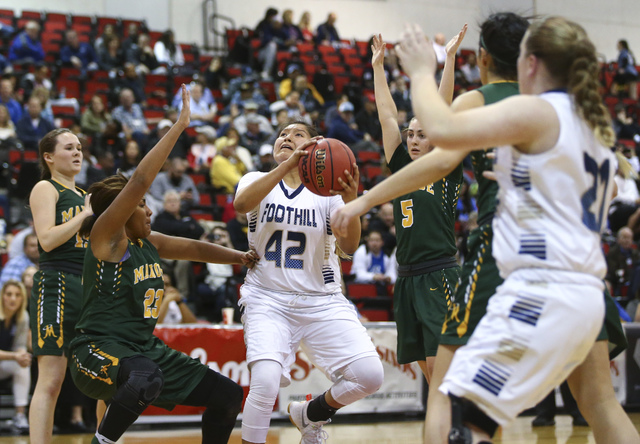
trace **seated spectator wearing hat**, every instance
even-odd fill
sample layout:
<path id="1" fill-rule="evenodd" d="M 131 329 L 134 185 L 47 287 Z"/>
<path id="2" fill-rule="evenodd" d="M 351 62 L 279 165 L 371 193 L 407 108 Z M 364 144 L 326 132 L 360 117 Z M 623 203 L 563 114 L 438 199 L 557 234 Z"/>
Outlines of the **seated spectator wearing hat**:
<path id="1" fill-rule="evenodd" d="M 196 128 L 196 138 L 195 143 L 191 146 L 189 155 L 187 157 L 190 167 L 197 173 L 207 173 L 210 171 L 211 163 L 217 153 L 217 149 L 215 143 L 217 136 L 216 130 L 212 126 L 204 125 Z"/>
<path id="2" fill-rule="evenodd" d="M 93 46 L 88 43 L 80 42 L 77 32 L 72 29 L 70 29 L 65 32 L 66 45 L 61 48 L 60 53 L 60 60 L 63 65 L 73 67 L 85 71 L 98 69 L 98 58 Z"/>
<path id="3" fill-rule="evenodd" d="M 330 123 L 326 136 L 328 138 L 335 138 L 347 144 L 352 150 L 357 151 L 368 148 L 361 142 L 370 142 L 372 139 L 370 135 L 359 130 L 354 120 L 354 105 L 350 102 L 342 102 L 338 108 L 338 114 Z"/>
<path id="4" fill-rule="evenodd" d="M 247 130 L 247 120 L 251 115 L 253 119 L 258 121 L 260 129 L 263 132 L 271 134 L 273 132 L 273 128 L 268 118 L 258 113 L 258 104 L 255 102 L 250 100 L 245 102 L 243 110 L 233 120 L 233 125 L 242 136 Z"/>
<path id="5" fill-rule="evenodd" d="M 218 152 L 211 164 L 210 175 L 211 183 L 214 187 L 219 189 L 228 194 L 233 194 L 238 183 L 242 176 L 248 172 L 248 168 L 238 155 L 236 151 L 239 140 L 235 136 L 228 136 L 219 140 Z"/>
<path id="6" fill-rule="evenodd" d="M 283 100 L 276 101 L 270 105 L 270 110 L 272 114 L 272 124 L 275 120 L 275 114 L 283 109 L 287 110 L 288 117 L 291 119 L 301 119 L 310 124 L 312 123 L 311 119 L 306 110 L 303 103 L 300 100 L 300 94 L 296 91 L 292 89 Z"/>
<path id="7" fill-rule="evenodd" d="M 191 119 L 190 126 L 195 127 L 205 125 L 211 125 L 216 115 L 217 107 L 214 101 L 211 105 L 204 97 L 204 85 L 200 82 L 195 81 L 191 83 L 190 93 L 191 95 L 190 101 L 191 111 Z M 178 109 L 181 110 L 182 106 L 181 101 Z"/>
<path id="8" fill-rule="evenodd" d="M 229 113 L 232 106 L 236 105 L 238 110 L 243 109 L 245 106 L 246 102 L 251 101 L 258 105 L 258 112 L 264 114 L 268 112 L 269 107 L 269 103 L 259 89 L 247 82 L 243 82 L 238 89 L 232 96 L 229 107 L 225 111 Z"/>
<path id="9" fill-rule="evenodd" d="M 174 122 L 168 118 L 163 118 L 158 123 L 155 129 L 151 132 L 148 146 L 155 146 L 158 142 L 169 130 L 173 126 Z M 179 158 L 186 159 L 189 152 L 191 142 L 186 134 L 182 134 L 176 142 L 169 156 L 170 159 L 178 157 Z"/>
<path id="10" fill-rule="evenodd" d="M 258 171 L 263 172 L 269 172 L 277 165 L 273 157 L 273 143 L 268 143 L 262 145 L 259 149 L 259 153 Z"/>
<path id="11" fill-rule="evenodd" d="M 55 129 L 53 123 L 41 116 L 42 110 L 42 102 L 36 97 L 32 95 L 27 104 L 27 113 L 23 115 L 16 125 L 16 132 L 18 137 L 22 142 L 26 149 L 37 150 L 40 139 L 50 131 Z"/>
<path id="12" fill-rule="evenodd" d="M 34 63 L 44 61 L 45 54 L 41 43 L 39 39 L 40 25 L 35 21 L 29 21 L 26 25 L 24 31 L 18 34 L 11 43 L 8 55 L 8 60 L 13 63 Z"/>
<path id="13" fill-rule="evenodd" d="M 246 130 L 242 135 L 241 133 L 240 145 L 248 149 L 252 155 L 258 154 L 260 146 L 268 140 L 273 131 L 267 132 L 262 131 L 260 127 L 260 119 L 258 119 L 257 114 L 253 113 L 246 117 Z"/>

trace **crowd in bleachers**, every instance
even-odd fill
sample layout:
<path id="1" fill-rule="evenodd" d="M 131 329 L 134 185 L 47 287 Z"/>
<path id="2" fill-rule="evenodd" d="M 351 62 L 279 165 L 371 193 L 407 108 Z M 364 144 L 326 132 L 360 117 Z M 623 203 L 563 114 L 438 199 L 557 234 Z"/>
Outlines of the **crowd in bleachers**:
<path id="1" fill-rule="evenodd" d="M 322 134 L 342 140 L 355 151 L 361 171 L 360 193 L 381 181 L 389 173 L 380 155 L 381 132 L 373 92 L 370 42 L 344 38 L 339 32 L 339 16 L 331 12 L 319 26 L 312 28 L 310 12 L 268 9 L 258 25 L 226 30 L 227 52 L 210 55 L 193 44 L 177 43 L 171 30 L 150 30 L 143 20 L 85 16 L 49 12 L 0 10 L 0 161 L 4 165 L 0 177 L 0 210 L 7 232 L 6 240 L 30 222 L 24 201 L 37 178 L 37 146 L 40 138 L 54 127 L 68 127 L 79 136 L 84 148 L 84 166 L 77 182 L 85 187 L 119 170 L 129 176 L 141 159 L 175 122 L 180 108 L 179 85 L 185 83 L 191 91 L 192 125 L 176 144 L 164 174 L 152 188 L 149 199 L 156 216 L 161 214 L 181 232 L 198 224 L 207 228 L 201 235 L 212 237 L 213 230 L 229 229 L 231 244 L 239 249 L 246 240 L 246 220 L 233 212 L 232 200 L 235 186 L 242 175 L 251 170 L 268 171 L 273 165 L 271 150 L 277 125 L 291 118 L 301 118 L 317 126 Z M 640 233 L 640 199 L 632 200 L 640 165 L 635 154 L 640 138 L 638 119 L 637 84 L 629 73 L 636 62 L 624 40 L 618 62 L 602 65 L 603 90 L 620 139 L 619 150 L 633 168 L 620 175 L 619 188 L 630 191 L 620 196 L 612 212 L 612 235 L 628 225 L 637 240 Z M 405 129 L 412 115 L 408 80 L 397 61 L 393 46 L 389 44 L 384 67 L 398 112 L 398 126 Z M 468 164 L 458 208 L 457 228 L 461 260 L 464 256 L 466 233 L 475 225 L 475 182 Z M 215 281 L 203 266 L 191 266 L 175 275 L 176 283 L 196 312 L 206 304 L 199 299 L 199 284 Z M 462 49 L 456 61 L 456 93 L 480 86 L 475 50 Z M 389 225 L 383 208 L 367 216 L 384 240 L 384 252 L 391 257 Z M 178 191 L 180 208 L 172 214 L 165 209 L 168 190 Z M 218 304 L 230 303 L 227 288 L 206 319 L 219 321 Z M 617 295 L 626 297 L 634 273 L 621 286 L 613 288 Z M 345 264 L 347 286 L 360 283 Z M 390 319 L 391 311 L 370 314 L 377 319 Z M 378 281 L 375 295 L 391 296 Z M 434 46 L 443 45 L 444 37 L 436 34 Z M 242 277 L 235 273 L 232 288 Z M 363 246 L 369 238 L 363 232 Z M 611 280 L 621 281 L 617 273 Z"/>

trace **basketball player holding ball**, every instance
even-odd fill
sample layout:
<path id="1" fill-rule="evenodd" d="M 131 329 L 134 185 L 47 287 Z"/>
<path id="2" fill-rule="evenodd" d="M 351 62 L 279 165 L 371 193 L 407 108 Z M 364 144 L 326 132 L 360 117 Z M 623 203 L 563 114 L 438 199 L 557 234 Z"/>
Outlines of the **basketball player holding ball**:
<path id="1" fill-rule="evenodd" d="M 343 189 L 326 198 L 313 193 L 302 184 L 298 169 L 299 160 L 319 139 L 317 129 L 303 122 L 293 122 L 282 127 L 274 144 L 273 156 L 278 166 L 269 173 L 250 172 L 240 180 L 234 203 L 236 211 L 247 213 L 249 224 L 248 242 L 260 258 L 254 269 L 250 270 L 242 287 L 240 301 L 251 381 L 249 393 L 243 412 L 242 443 L 265 443 L 271 416 L 279 388 L 290 383 L 290 369 L 299 345 L 311 360 L 333 383 L 330 389 L 311 401 L 291 403 L 288 408 L 291 420 L 302 433 L 302 443 L 320 443 L 326 433 L 321 429 L 340 408 L 376 392 L 383 382 L 383 368 L 373 344 L 357 317 L 355 309 L 341 293 L 339 260 L 336 247 L 351 255 L 358 247 L 361 229 L 359 219 L 351 222 L 342 236 L 334 237 L 330 225 L 331 214 L 357 197 L 359 174 L 354 163 L 354 176 L 347 172 L 338 182 Z"/>

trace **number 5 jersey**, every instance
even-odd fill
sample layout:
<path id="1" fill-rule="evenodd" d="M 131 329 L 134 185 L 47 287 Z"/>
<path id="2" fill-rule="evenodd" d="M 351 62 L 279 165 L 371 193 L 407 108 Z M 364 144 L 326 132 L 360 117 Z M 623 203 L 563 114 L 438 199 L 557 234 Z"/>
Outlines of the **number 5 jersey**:
<path id="1" fill-rule="evenodd" d="M 341 280 L 339 259 L 336 253 L 336 239 L 332 233 L 330 225 L 331 214 L 345 204 L 340 196 L 325 197 L 313 194 L 301 184 L 296 190 L 289 187 L 281 180 L 260 203 L 257 207 L 247 214 L 249 228 L 248 233 L 249 246 L 256 250 L 260 258 L 259 262 L 247 272 L 245 283 L 277 291 L 308 295 L 327 295 L 341 292 Z M 244 176 L 238 184 L 238 189 L 242 189 L 267 174 L 253 171 Z"/>
<path id="2" fill-rule="evenodd" d="M 500 147 L 496 150 L 495 169 L 499 184 L 497 217 L 493 221 L 494 235 L 493 252 L 503 277 L 518 269 L 532 268 L 573 271 L 590 274 L 602 279 L 606 271 L 606 263 L 602 252 L 600 234 L 606 223 L 616 165 L 614 155 L 596 139 L 593 132 L 577 114 L 571 98 L 564 92 L 548 92 L 539 96 L 552 105 L 559 119 L 559 136 L 554 147 L 542 153 L 530 155 L 524 154 L 509 146 Z"/>

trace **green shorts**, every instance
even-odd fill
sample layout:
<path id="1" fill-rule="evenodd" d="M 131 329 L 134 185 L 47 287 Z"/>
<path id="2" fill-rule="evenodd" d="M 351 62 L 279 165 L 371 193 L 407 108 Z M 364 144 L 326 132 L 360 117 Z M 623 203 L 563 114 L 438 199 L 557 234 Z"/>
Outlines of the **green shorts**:
<path id="1" fill-rule="evenodd" d="M 443 321 L 447 312 L 447 307 L 450 302 L 459 277 L 460 267 L 457 266 L 420 275 L 408 277 L 399 277 L 396 282 L 394 292 L 394 311 L 398 334 L 397 341 L 397 359 L 400 365 L 422 360 L 429 356 L 436 356 Z"/>
<path id="2" fill-rule="evenodd" d="M 622 325 L 617 307 L 606 286 L 604 295 L 605 299 L 605 318 L 603 326 L 596 340 L 597 341 L 608 340 L 609 344 L 609 351 L 610 359 L 614 358 L 627 348 L 628 344 Z"/>
<path id="3" fill-rule="evenodd" d="M 503 279 L 500 277 L 497 265 L 492 255 L 492 244 L 493 234 L 492 225 L 488 223 L 478 227 L 470 233 L 468 240 L 468 254 L 461 271 L 460 280 L 453 299 L 450 304 L 442 328 L 442 334 L 440 338 L 440 343 L 446 345 L 462 345 L 466 344 L 477 325 L 486 312 L 486 308 L 490 297 L 495 294 L 497 287 L 503 283 Z"/>
<path id="4" fill-rule="evenodd" d="M 154 335 L 144 344 L 139 344 L 120 342 L 114 338 L 85 335 L 80 335 L 71 343 L 69 365 L 74 384 L 86 395 L 95 399 L 110 400 L 118 389 L 117 385 L 120 362 L 123 358 L 139 355 L 145 356 L 158 364 L 163 373 L 164 385 L 160 395 L 152 404 L 169 410 L 181 404 L 200 382 L 208 370 L 207 366 L 202 364 L 197 360 L 170 348 Z"/>
<path id="5" fill-rule="evenodd" d="M 30 306 L 30 314 L 33 354 L 38 355 L 68 356 L 68 347 L 75 334 L 75 326 L 79 318 L 83 300 L 82 277 L 71 273 L 51 270 L 38 270 L 34 276 L 34 283 L 31 295 Z"/>

